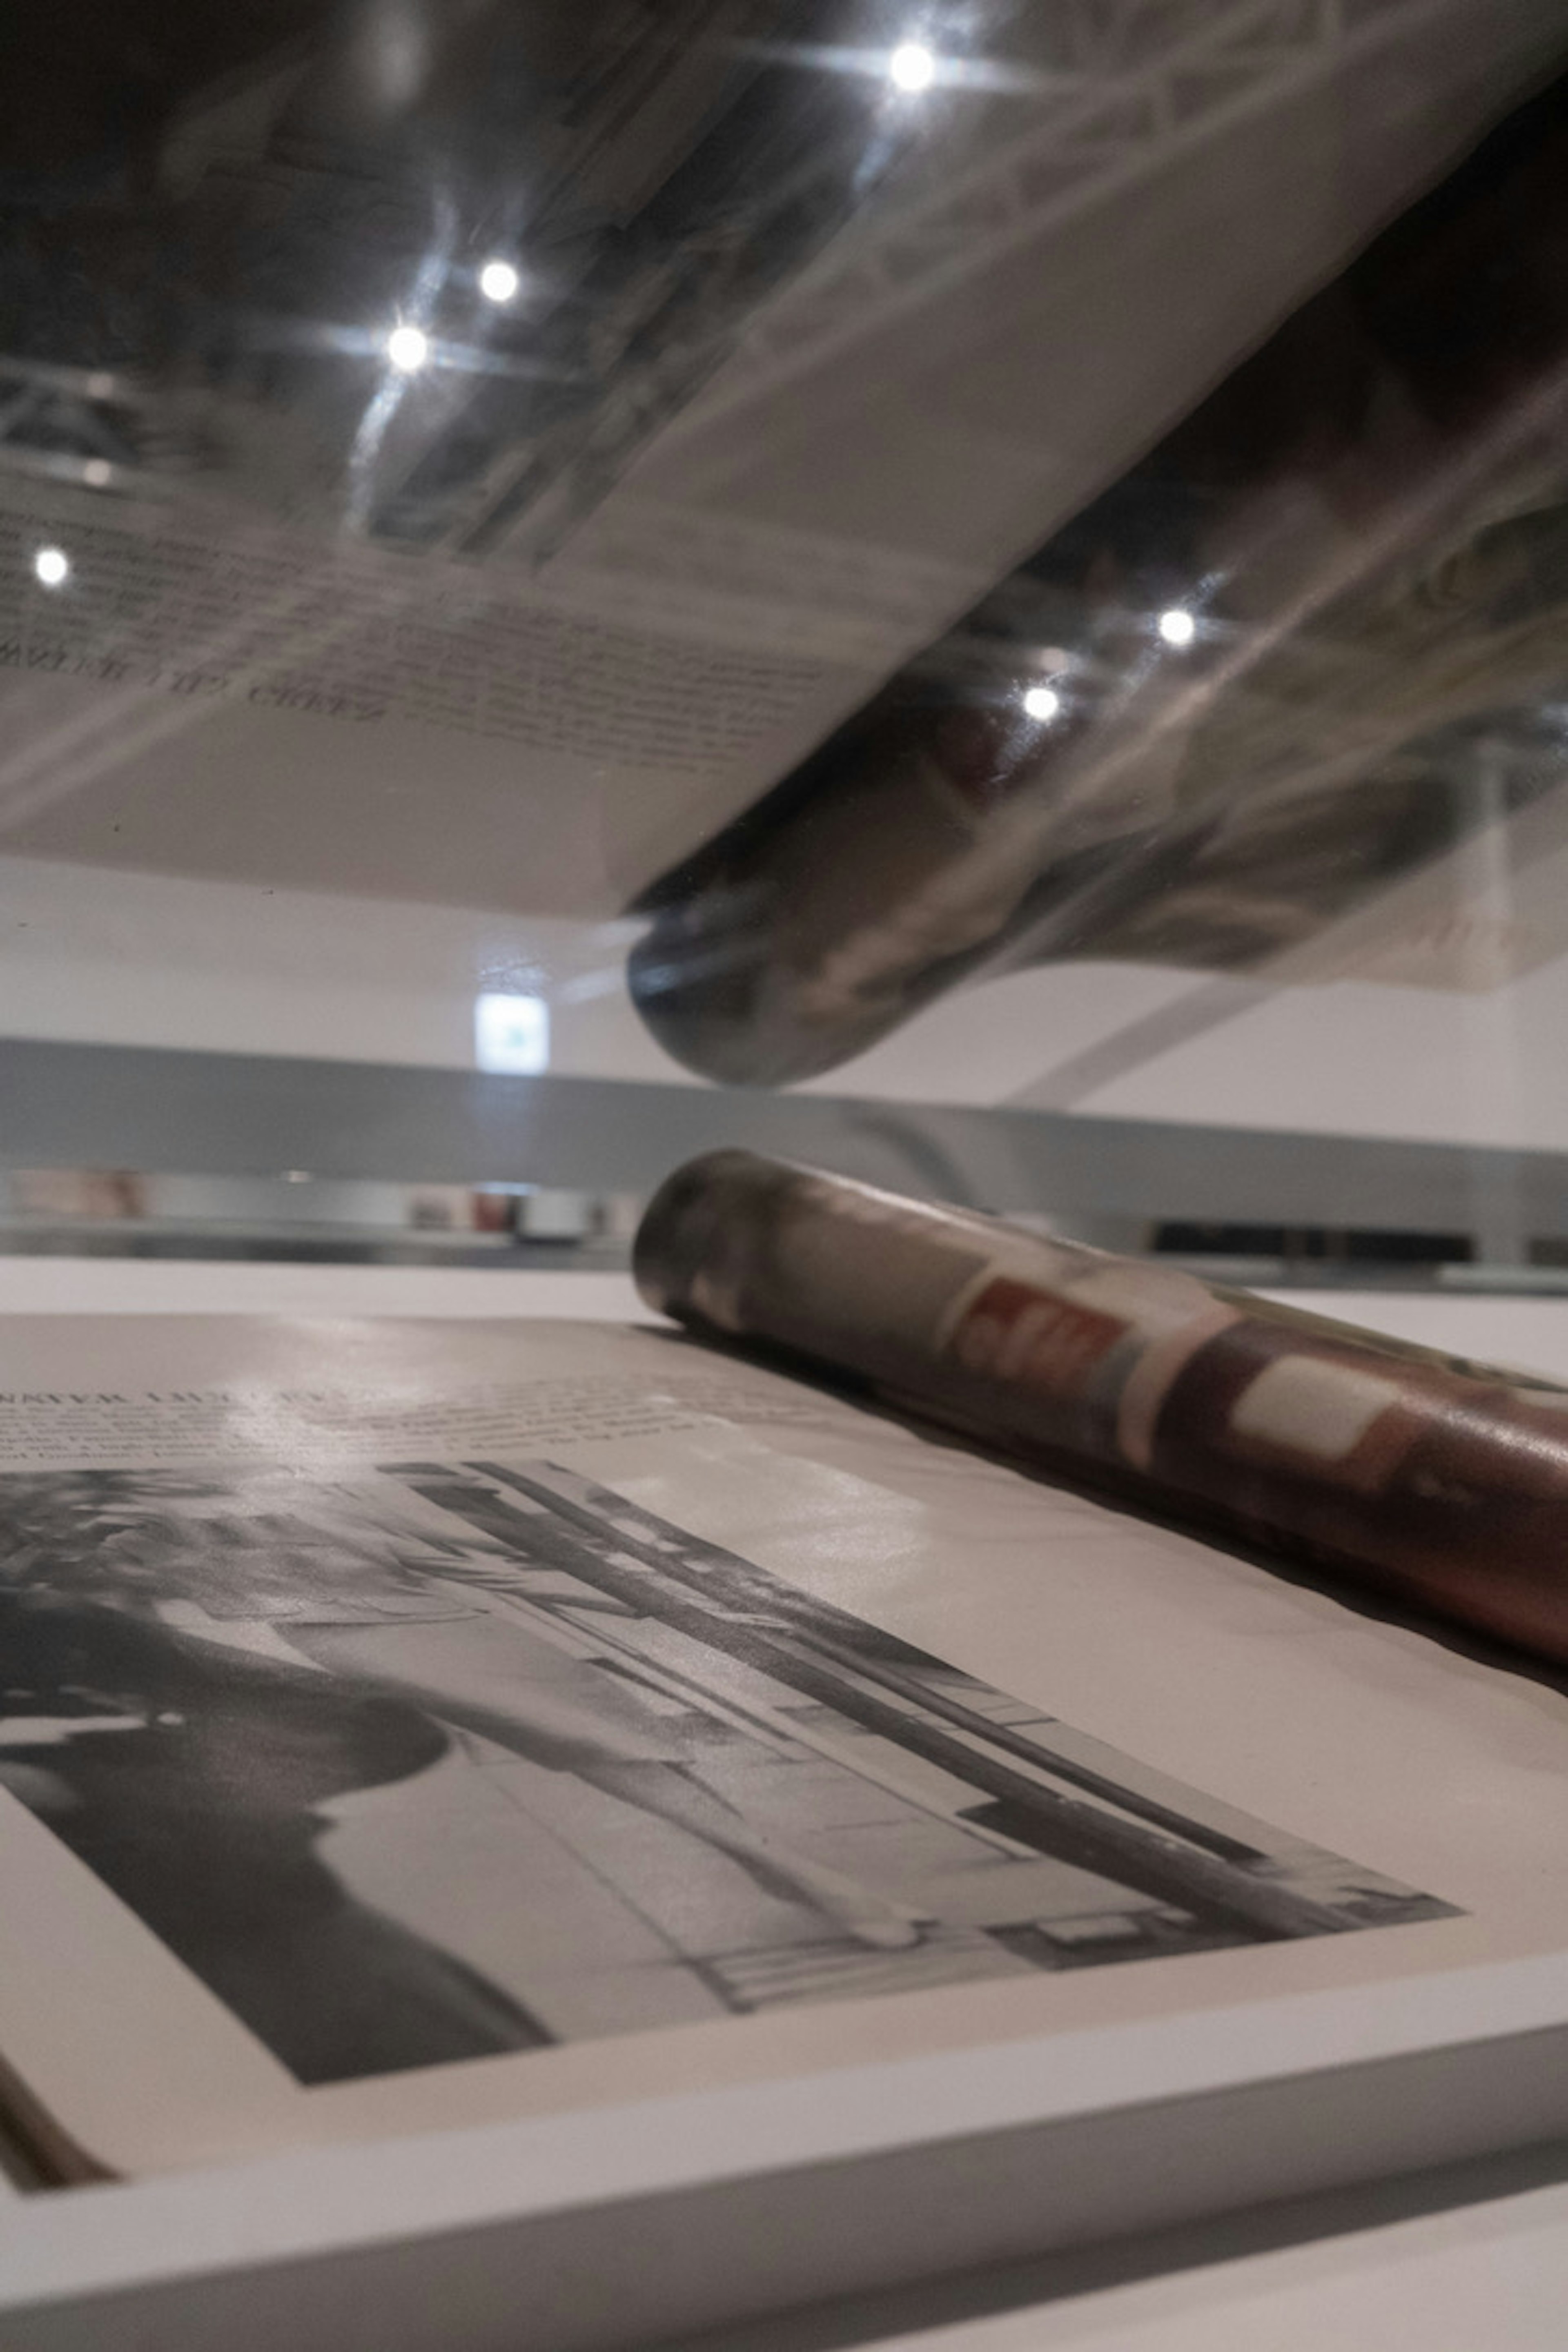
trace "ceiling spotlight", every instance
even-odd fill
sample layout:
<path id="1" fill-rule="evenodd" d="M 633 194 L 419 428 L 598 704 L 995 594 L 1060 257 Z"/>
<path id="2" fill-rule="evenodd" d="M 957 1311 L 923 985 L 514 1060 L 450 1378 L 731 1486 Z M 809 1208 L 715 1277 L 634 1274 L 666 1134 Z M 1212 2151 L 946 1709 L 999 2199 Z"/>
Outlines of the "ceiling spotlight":
<path id="1" fill-rule="evenodd" d="M 514 266 L 504 258 L 495 257 L 486 262 L 479 272 L 479 283 L 481 293 L 490 302 L 499 305 L 510 303 L 519 292 L 521 282 L 520 274 Z"/>
<path id="2" fill-rule="evenodd" d="M 416 372 L 426 364 L 429 355 L 429 341 L 423 330 L 409 324 L 400 324 L 386 336 L 385 346 L 386 356 L 393 367 L 402 373 L 410 373 Z"/>
<path id="3" fill-rule="evenodd" d="M 1022 706 L 1026 717 L 1037 722 L 1045 723 L 1054 719 L 1060 710 L 1060 697 L 1057 690 L 1047 685 L 1037 685 L 1027 689 L 1022 697 Z"/>
<path id="4" fill-rule="evenodd" d="M 34 557 L 33 567 L 36 577 L 43 586 L 52 589 L 61 587 L 69 576 L 70 563 L 63 550 L 52 545 L 39 549 Z"/>
<path id="5" fill-rule="evenodd" d="M 906 41 L 894 47 L 888 60 L 888 76 L 896 88 L 909 93 L 918 93 L 929 88 L 934 79 L 937 68 L 936 57 L 930 47 L 919 41 Z"/>
<path id="6" fill-rule="evenodd" d="M 1169 646 L 1184 648 L 1192 643 L 1196 634 L 1196 622 L 1192 613 L 1184 607 L 1173 607 L 1161 614 L 1157 624 L 1160 635 Z"/>

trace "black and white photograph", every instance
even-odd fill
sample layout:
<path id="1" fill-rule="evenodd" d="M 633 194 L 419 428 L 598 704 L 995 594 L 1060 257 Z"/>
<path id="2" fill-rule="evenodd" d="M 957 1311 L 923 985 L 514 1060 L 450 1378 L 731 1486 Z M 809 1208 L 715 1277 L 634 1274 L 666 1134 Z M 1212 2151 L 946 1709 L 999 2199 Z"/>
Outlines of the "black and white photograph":
<path id="1" fill-rule="evenodd" d="M 1451 1906 L 1250 1818 L 577 1474 L 545 1461 L 424 1461 L 318 1475 L 251 1465 L 54 1471 L 0 1478 L 0 1780 L 302 2084 L 325 2084 L 776 2009 L 1384 1927 L 1453 1916 Z"/>

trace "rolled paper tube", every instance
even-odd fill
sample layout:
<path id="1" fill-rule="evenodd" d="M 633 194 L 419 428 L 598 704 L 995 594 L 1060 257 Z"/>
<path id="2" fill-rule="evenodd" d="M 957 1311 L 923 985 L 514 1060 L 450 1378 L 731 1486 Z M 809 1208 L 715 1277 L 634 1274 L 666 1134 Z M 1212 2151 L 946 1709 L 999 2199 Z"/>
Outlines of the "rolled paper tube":
<path id="1" fill-rule="evenodd" d="M 1390 1591 L 1561 1661 L 1568 1660 L 1568 1390 L 1542 1377 L 1475 1364 L 1206 1283 L 1185 1272 L 1030 1234 L 972 1212 L 907 1199 L 861 1182 L 730 1150 L 700 1157 L 670 1176 L 649 1205 L 635 1244 L 636 1280 L 647 1301 L 700 1331 L 787 1350 L 999 1447 L 1163 1510 L 1244 1536 L 1252 1544 Z"/>

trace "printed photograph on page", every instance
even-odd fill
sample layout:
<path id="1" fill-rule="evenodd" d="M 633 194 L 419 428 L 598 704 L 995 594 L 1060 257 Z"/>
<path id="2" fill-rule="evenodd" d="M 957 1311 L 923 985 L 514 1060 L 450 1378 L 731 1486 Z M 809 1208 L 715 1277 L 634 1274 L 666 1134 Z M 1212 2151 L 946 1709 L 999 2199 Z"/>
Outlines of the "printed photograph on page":
<path id="1" fill-rule="evenodd" d="M 304 1472 L 236 1459 L 172 1467 L 56 1469 L 0 1476 L 0 1783 L 302 2084 L 318 2085 L 791 2007 L 1096 1969 L 1456 1916 L 1453 1906 L 1237 1811 L 550 1459 L 428 1458 Z"/>

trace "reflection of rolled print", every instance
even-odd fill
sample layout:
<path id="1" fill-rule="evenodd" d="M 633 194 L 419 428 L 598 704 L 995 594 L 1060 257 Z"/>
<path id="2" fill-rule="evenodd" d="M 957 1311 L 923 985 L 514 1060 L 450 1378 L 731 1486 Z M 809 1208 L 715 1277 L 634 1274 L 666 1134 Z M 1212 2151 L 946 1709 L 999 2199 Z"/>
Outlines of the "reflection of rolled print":
<path id="1" fill-rule="evenodd" d="M 1188 1274 L 1026 1234 L 968 1212 L 906 1202 L 851 1181 L 727 1150 L 678 1171 L 651 1204 L 637 1239 L 635 1268 L 645 1297 L 684 1321 L 785 1347 L 1000 1444 L 1069 1466 L 1166 1510 L 1177 1507 L 1342 1575 L 1347 1570 L 1510 1638 L 1568 1659 L 1568 1394 L 1503 1373 L 1202 1283 Z"/>

